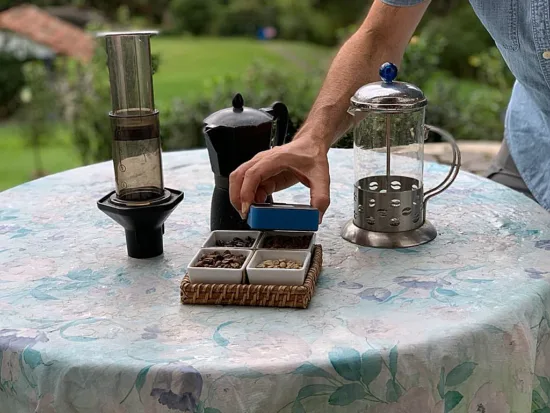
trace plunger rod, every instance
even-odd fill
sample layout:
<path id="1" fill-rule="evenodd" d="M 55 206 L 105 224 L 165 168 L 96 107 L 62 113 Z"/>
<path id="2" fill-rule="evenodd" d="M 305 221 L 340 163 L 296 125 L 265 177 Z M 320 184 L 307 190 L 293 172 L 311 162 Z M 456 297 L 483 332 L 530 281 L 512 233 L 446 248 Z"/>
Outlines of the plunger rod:
<path id="1" fill-rule="evenodd" d="M 387 176 L 386 185 L 386 191 L 390 193 L 390 181 L 391 171 L 390 167 L 391 151 L 391 121 L 390 114 L 387 114 L 386 117 L 386 178 Z"/>

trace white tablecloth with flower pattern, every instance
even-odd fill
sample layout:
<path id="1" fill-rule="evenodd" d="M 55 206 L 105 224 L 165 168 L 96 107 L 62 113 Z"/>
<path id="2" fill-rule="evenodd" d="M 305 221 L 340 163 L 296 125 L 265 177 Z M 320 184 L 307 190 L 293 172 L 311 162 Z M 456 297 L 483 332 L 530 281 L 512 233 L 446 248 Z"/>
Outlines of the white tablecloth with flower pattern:
<path id="1" fill-rule="evenodd" d="M 438 239 L 427 245 L 402 251 L 359 248 L 340 239 L 340 228 L 353 213 L 353 163 L 351 150 L 331 150 L 332 204 L 317 237 L 324 247 L 324 267 L 314 298 L 307 310 L 202 306 L 183 306 L 179 300 L 179 285 L 189 261 L 209 232 L 209 207 L 213 178 L 205 150 L 164 154 L 165 186 L 185 191 L 185 199 L 166 222 L 165 255 L 148 261 L 127 258 L 123 229 L 96 208 L 96 201 L 113 188 L 112 163 L 98 164 L 47 177 L 0 193 L 0 413 L 167 413 L 177 411 L 204 413 L 258 412 L 477 413 L 550 413 L 550 214 L 523 196 L 472 174 L 461 173 L 455 185 L 428 204 L 428 215 L 439 231 Z M 277 201 L 308 202 L 308 192 L 302 186 L 274 195 Z M 441 180 L 448 168 L 430 163 L 425 170 L 428 188 Z"/>

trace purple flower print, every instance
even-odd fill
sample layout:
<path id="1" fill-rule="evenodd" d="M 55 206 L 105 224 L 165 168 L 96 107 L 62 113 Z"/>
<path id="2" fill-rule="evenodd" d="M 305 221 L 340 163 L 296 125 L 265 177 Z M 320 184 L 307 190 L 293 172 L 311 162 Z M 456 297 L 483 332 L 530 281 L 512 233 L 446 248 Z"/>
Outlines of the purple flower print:
<path id="1" fill-rule="evenodd" d="M 368 288 L 359 293 L 359 297 L 364 300 L 371 301 L 383 302 L 391 295 L 390 291 L 384 288 Z"/>
<path id="2" fill-rule="evenodd" d="M 544 277 L 548 272 L 541 271 L 533 268 L 528 268 L 524 270 L 528 275 L 530 278 L 535 279 L 540 279 Z"/>
<path id="3" fill-rule="evenodd" d="M 145 333 L 143 333 L 141 337 L 146 340 L 152 339 L 156 339 L 157 338 L 159 333 L 162 333 L 158 326 L 154 325 L 156 326 L 151 326 L 144 328 Z"/>
<path id="4" fill-rule="evenodd" d="M 363 285 L 359 283 L 354 282 L 342 281 L 338 284 L 339 287 L 347 289 L 359 289 L 363 288 Z"/>
<path id="5" fill-rule="evenodd" d="M 398 285 L 409 288 L 423 289 L 430 290 L 441 285 L 436 281 L 420 281 L 418 278 L 414 277 L 401 276 L 394 279 L 394 280 Z"/>
<path id="6" fill-rule="evenodd" d="M 203 382 L 201 374 L 193 368 L 184 364 L 171 364 L 158 371 L 154 379 L 151 396 L 157 398 L 159 403 L 167 407 L 171 410 L 188 411 L 195 412 L 199 402 L 202 390 Z"/>
<path id="7" fill-rule="evenodd" d="M 540 240 L 535 243 L 535 247 L 541 249 L 548 251 L 550 251 L 550 240 Z"/>
<path id="8" fill-rule="evenodd" d="M 18 227 L 20 226 L 8 225 L 0 225 L 0 234 L 6 234 L 10 232 L 15 231 L 20 228 Z"/>
<path id="9" fill-rule="evenodd" d="M 39 342 L 45 342 L 49 340 L 44 333 L 35 331 L 28 330 L 0 329 L 0 351 L 7 351 L 20 352 L 28 346 L 32 347 L 35 344 Z"/>

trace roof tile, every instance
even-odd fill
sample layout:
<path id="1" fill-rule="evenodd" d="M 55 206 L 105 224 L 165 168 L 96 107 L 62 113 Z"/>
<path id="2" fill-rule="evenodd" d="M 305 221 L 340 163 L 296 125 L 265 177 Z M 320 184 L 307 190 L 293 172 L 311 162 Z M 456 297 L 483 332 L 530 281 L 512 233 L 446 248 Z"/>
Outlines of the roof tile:
<path id="1" fill-rule="evenodd" d="M 86 62 L 92 59 L 95 44 L 92 36 L 79 28 L 56 17 L 33 5 L 24 4 L 12 8 L 0 13 L 0 30 L 8 30 L 16 33 L 48 47 L 59 54 L 74 57 Z"/>

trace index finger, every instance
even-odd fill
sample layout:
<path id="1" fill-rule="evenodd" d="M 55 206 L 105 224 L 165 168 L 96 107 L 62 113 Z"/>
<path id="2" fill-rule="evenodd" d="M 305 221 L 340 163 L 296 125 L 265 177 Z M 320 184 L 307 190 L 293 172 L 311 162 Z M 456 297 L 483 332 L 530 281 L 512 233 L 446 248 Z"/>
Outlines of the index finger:
<path id="1" fill-rule="evenodd" d="M 280 155 L 277 159 L 270 157 L 266 157 L 259 161 L 249 168 L 244 174 L 244 178 L 242 182 L 240 194 L 241 206 L 241 211 L 243 215 L 246 215 L 250 206 L 254 202 L 258 188 L 261 184 L 270 178 L 288 169 L 287 168 L 281 158 L 283 158 Z"/>

